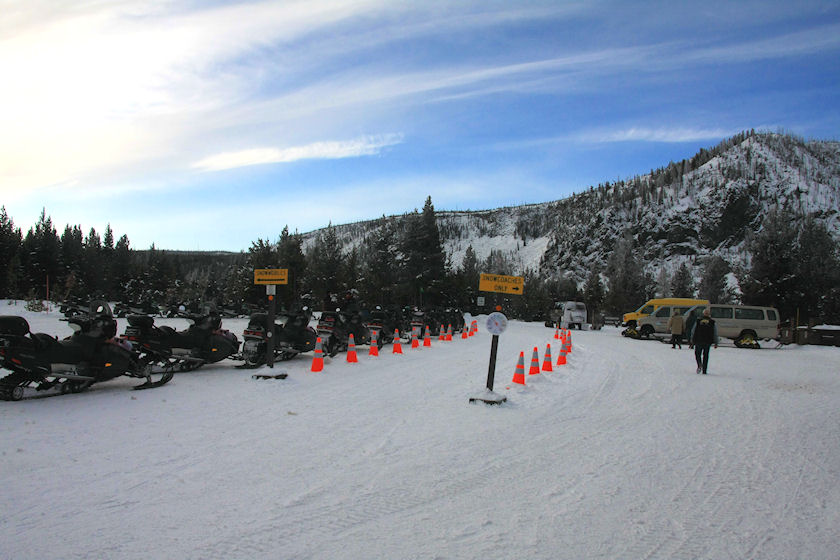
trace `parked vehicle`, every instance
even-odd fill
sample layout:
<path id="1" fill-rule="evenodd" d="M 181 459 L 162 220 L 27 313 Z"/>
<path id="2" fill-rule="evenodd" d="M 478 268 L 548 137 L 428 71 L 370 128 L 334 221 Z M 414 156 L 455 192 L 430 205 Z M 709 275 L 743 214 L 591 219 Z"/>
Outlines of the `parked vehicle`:
<path id="1" fill-rule="evenodd" d="M 587 323 L 587 310 L 584 302 L 568 301 L 563 304 L 563 312 L 560 321 L 560 327 L 582 330 Z"/>
<path id="2" fill-rule="evenodd" d="M 0 400 L 18 400 L 24 397 L 27 387 L 40 392 L 50 390 L 54 393 L 80 392 L 95 383 L 109 380 L 122 375 L 144 379 L 146 383 L 133 387 L 139 389 L 157 387 L 167 383 L 172 377 L 172 373 L 164 373 L 157 381 L 153 381 L 150 364 L 132 350 L 130 346 L 115 338 L 117 324 L 109 304 L 103 301 L 91 302 L 88 312 L 71 315 L 66 319 L 75 333 L 61 341 L 46 333 L 32 333 L 25 318 L 18 316 L 0 316 L 0 366 L 12 373 L 0 379 Z"/>
<path id="3" fill-rule="evenodd" d="M 694 306 L 690 305 L 663 305 L 651 314 L 645 317 L 640 318 L 637 323 L 637 329 L 638 333 L 641 338 L 649 338 L 655 334 L 669 334 L 668 326 L 669 320 L 675 311 L 680 315 L 682 315 Z"/>
<path id="4" fill-rule="evenodd" d="M 288 360 L 300 353 L 308 352 L 314 350 L 316 343 L 317 335 L 315 329 L 309 326 L 312 315 L 312 311 L 308 305 L 304 305 L 294 310 L 279 312 L 274 327 L 274 358 L 281 361 Z M 247 326 L 243 333 L 242 357 L 245 362 L 244 367 L 256 367 L 267 362 L 268 337 L 268 314 L 264 312 L 258 312 L 251 315 Z"/>
<path id="5" fill-rule="evenodd" d="M 624 326 L 629 327 L 637 327 L 639 319 L 648 316 L 663 306 L 676 306 L 689 307 L 701 304 L 709 304 L 709 301 L 704 299 L 684 298 L 658 298 L 649 300 L 639 308 L 633 312 L 625 313 L 622 318 Z"/>
<path id="6" fill-rule="evenodd" d="M 229 331 L 221 328 L 222 322 L 221 317 L 213 305 L 208 305 L 198 314 L 188 314 L 184 315 L 191 325 L 186 330 L 178 331 L 168 326 L 155 326 L 153 317 L 146 315 L 129 315 L 127 319 L 129 324 L 123 336 L 142 357 L 154 364 L 156 368 L 165 371 L 190 371 L 206 363 L 215 363 L 231 356 L 239 351 L 239 342 L 236 336 Z"/>
<path id="7" fill-rule="evenodd" d="M 779 335 L 779 313 L 777 309 L 769 307 L 736 305 L 732 304 L 712 304 L 692 306 L 685 314 L 688 335 L 693 324 L 702 314 L 705 308 L 709 308 L 711 317 L 715 322 L 719 337 L 727 338 L 735 341 L 735 345 L 742 348 L 759 348 L 759 339 L 777 339 Z"/>

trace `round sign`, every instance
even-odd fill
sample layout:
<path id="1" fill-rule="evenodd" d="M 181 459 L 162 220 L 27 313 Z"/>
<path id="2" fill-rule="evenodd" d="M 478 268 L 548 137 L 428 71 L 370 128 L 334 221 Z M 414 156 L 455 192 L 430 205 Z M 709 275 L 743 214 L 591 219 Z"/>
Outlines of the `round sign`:
<path id="1" fill-rule="evenodd" d="M 507 319 L 505 315 L 499 312 L 493 312 L 487 317 L 486 327 L 489 333 L 493 335 L 499 335 L 503 333 L 507 326 Z"/>

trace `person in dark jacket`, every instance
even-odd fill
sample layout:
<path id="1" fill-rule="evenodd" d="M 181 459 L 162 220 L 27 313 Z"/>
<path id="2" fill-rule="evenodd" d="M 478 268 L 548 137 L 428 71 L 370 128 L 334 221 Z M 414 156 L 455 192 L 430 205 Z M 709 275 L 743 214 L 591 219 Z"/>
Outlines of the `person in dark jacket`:
<path id="1" fill-rule="evenodd" d="M 715 322 L 710 316 L 710 311 L 707 307 L 703 312 L 702 317 L 698 319 L 692 328 L 689 339 L 694 346 L 697 366 L 696 374 L 707 374 L 710 348 L 713 344 L 717 349 L 718 340 L 717 328 Z"/>

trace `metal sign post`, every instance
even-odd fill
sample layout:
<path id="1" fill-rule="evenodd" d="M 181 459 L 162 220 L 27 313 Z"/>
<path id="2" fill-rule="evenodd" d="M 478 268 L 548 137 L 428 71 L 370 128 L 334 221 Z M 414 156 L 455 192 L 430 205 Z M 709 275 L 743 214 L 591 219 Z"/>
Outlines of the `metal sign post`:
<path id="1" fill-rule="evenodd" d="M 276 292 L 276 285 L 286 285 L 288 282 L 288 269 L 254 269 L 254 285 L 266 285 L 266 294 L 268 298 L 268 313 L 266 329 L 266 364 L 272 369 L 274 365 L 274 351 L 275 347 L 274 326 L 276 306 L 275 298 Z"/>
<path id="2" fill-rule="evenodd" d="M 266 343 L 267 347 L 266 352 L 266 363 L 269 368 L 274 368 L 274 350 L 275 346 L 274 325 L 276 306 L 275 298 L 276 292 L 276 285 L 272 284 L 268 284 L 266 287 L 266 293 L 269 301 L 266 334 Z"/>
<path id="3" fill-rule="evenodd" d="M 493 391 L 497 351 L 498 345 L 499 335 L 503 333 L 507 326 L 507 319 L 505 315 L 499 312 L 494 312 L 489 315 L 487 319 L 486 328 L 492 335 L 490 359 L 487 378 L 486 391 L 481 395 L 469 398 L 469 402 L 472 403 L 479 401 L 489 404 L 500 404 L 506 401 L 506 397 L 499 395 Z"/>

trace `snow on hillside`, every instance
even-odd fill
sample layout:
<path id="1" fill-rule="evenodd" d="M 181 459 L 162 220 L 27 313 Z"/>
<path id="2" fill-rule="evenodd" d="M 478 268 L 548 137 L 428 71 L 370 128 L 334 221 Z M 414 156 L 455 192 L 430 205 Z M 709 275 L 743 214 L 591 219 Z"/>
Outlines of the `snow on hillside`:
<path id="1" fill-rule="evenodd" d="M 555 363 L 558 349 L 552 330 L 538 324 L 513 321 L 500 339 L 495 389 L 509 398 L 501 407 L 468 404 L 468 398 L 484 389 L 491 341 L 480 316 L 477 336 L 393 354 L 387 346 L 377 359 L 359 348 L 359 363 L 347 363 L 342 353 L 327 363 L 322 373 L 310 373 L 311 356 L 276 365 L 290 375 L 283 381 L 257 381 L 230 361 L 178 375 L 165 387 L 134 393 L 127 377 L 100 384 L 83 393 L 0 403 L 0 469 L 6 482 L 0 520 L 0 557 L 19 559 L 182 559 L 537 558 L 835 558 L 840 532 L 840 348 L 788 346 L 781 349 L 740 350 L 727 343 L 712 352 L 709 376 L 694 374 L 693 353 L 656 342 L 624 339 L 617 329 L 573 332 L 573 349 L 565 366 L 527 377 L 524 389 L 510 383 L 520 351 L 528 369 L 533 348 L 551 343 Z M 55 314 L 34 314 L 3 305 L 3 313 L 25 314 L 34 330 L 64 336 L 70 332 Z M 246 320 L 225 320 L 225 327 L 241 334 Z M 182 329 L 183 319 L 155 319 Z"/>
<path id="2" fill-rule="evenodd" d="M 444 249 L 454 269 L 461 266 L 467 247 L 471 245 L 481 263 L 494 251 L 511 274 L 522 274 L 531 269 L 544 277 L 567 275 L 582 286 L 594 267 L 603 270 L 617 240 L 629 233 L 633 238 L 635 252 L 646 272 L 656 279 L 663 270 L 671 275 L 683 264 L 688 265 L 697 280 L 705 257 L 717 254 L 735 269 L 750 262 L 746 239 L 761 229 L 764 218 L 771 209 L 784 206 L 801 216 L 811 214 L 821 221 L 840 240 L 840 143 L 828 141 L 809 142 L 783 134 L 760 133 L 731 139 L 712 149 L 649 174 L 588 189 L 558 201 L 478 211 L 436 211 L 436 217 Z M 364 246 L 367 237 L 383 223 L 381 219 L 334 226 L 347 251 Z M 318 231 L 304 234 L 304 250 L 310 250 Z"/>

